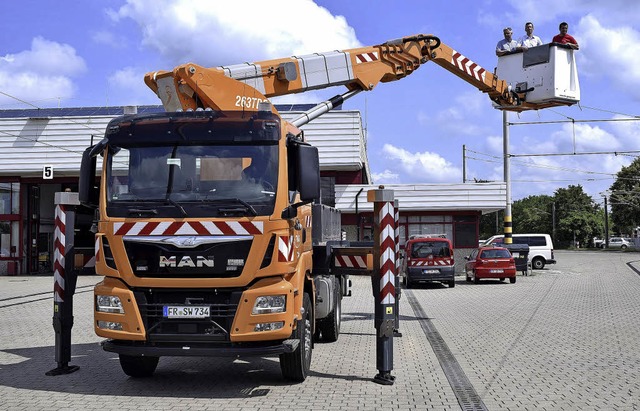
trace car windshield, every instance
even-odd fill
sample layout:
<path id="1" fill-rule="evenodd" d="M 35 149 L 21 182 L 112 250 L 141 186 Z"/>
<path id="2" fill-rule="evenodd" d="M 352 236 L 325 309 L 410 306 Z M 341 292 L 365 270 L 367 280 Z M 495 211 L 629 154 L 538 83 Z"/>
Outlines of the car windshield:
<path id="1" fill-rule="evenodd" d="M 426 258 L 430 256 L 437 257 L 450 257 L 450 250 L 447 243 L 440 241 L 435 241 L 431 242 L 424 242 L 414 243 L 412 247 L 411 253 L 411 257 L 416 258 Z"/>
<path id="2" fill-rule="evenodd" d="M 182 145 L 178 144 L 119 148 L 110 156 L 107 186 L 108 212 L 114 216 L 150 215 L 160 217 L 185 217 L 239 215 L 270 215 L 274 208 L 278 169 L 278 147 L 275 143 L 253 144 Z"/>
<path id="3" fill-rule="evenodd" d="M 486 259 L 505 258 L 510 258 L 511 256 L 510 252 L 508 250 L 504 249 L 486 249 L 488 250 L 483 250 L 480 256 L 480 258 Z"/>

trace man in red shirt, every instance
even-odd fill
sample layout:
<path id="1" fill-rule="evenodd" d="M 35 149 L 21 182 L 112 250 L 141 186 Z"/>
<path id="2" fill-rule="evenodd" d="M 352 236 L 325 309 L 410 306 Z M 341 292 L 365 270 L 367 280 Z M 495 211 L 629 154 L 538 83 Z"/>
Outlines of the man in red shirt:
<path id="1" fill-rule="evenodd" d="M 574 37 L 568 34 L 568 23 L 562 22 L 559 26 L 560 34 L 553 37 L 552 42 L 557 43 L 564 44 L 578 51 L 579 47 L 577 42 Z"/>

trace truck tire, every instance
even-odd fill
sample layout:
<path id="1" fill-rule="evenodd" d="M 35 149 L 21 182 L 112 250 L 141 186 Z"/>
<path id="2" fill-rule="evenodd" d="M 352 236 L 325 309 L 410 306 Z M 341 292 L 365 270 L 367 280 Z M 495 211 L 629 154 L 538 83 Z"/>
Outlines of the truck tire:
<path id="1" fill-rule="evenodd" d="M 321 340 L 325 342 L 333 342 L 337 341 L 339 336 L 341 323 L 341 304 L 342 296 L 340 284 L 340 280 L 336 278 L 334 289 L 335 297 L 333 310 L 327 317 L 320 320 L 316 323 L 317 328 L 316 332 L 321 336 Z"/>
<path id="2" fill-rule="evenodd" d="M 298 323 L 297 327 L 292 334 L 291 338 L 299 341 L 298 347 L 294 352 L 281 354 L 279 356 L 281 371 L 284 379 L 296 382 L 303 382 L 309 374 L 312 352 L 312 344 L 313 330 L 312 323 L 313 319 L 311 302 L 308 293 L 304 293 L 303 300 L 303 313 L 302 318 Z"/>
<path id="3" fill-rule="evenodd" d="M 134 378 L 146 378 L 152 376 L 158 364 L 159 357 L 149 356 L 134 356 L 119 354 L 119 359 L 121 367 L 125 374 Z"/>

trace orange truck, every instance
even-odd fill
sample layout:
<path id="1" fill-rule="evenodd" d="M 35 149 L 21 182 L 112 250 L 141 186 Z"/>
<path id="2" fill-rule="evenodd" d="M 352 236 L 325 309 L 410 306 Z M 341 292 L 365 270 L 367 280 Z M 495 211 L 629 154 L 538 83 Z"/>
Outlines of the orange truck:
<path id="1" fill-rule="evenodd" d="M 132 377 L 152 376 L 161 356 L 279 356 L 283 378 L 302 382 L 309 374 L 314 339 L 337 340 L 340 330 L 342 296 L 350 294 L 348 277 L 333 264 L 333 238 L 320 238 L 321 226 L 334 211 L 317 204 L 320 196 L 320 169 L 317 149 L 306 142 L 300 127 L 360 92 L 371 90 L 381 82 L 400 80 L 431 60 L 488 94 L 492 102 L 503 109 L 518 111 L 576 103 L 570 97 L 530 103 L 525 94 L 445 45 L 434 35 L 416 35 L 367 47 L 207 69 L 192 63 L 145 75 L 145 82 L 161 99 L 167 113 L 122 116 L 110 121 L 102 141 L 86 149 L 82 160 L 79 196 L 82 204 L 96 208 L 96 273 L 105 277 L 95 288 L 95 333 L 104 338 L 103 349 L 118 354 L 123 372 Z M 268 98 L 340 85 L 348 90 L 290 121 L 284 121 Z M 101 157 L 101 170 L 96 170 L 97 157 Z"/>

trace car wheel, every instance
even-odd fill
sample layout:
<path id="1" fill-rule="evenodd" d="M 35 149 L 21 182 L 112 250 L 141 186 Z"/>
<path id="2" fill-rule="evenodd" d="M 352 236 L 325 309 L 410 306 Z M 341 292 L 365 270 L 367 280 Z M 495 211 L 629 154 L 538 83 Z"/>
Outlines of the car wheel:
<path id="1" fill-rule="evenodd" d="M 466 275 L 466 282 L 471 282 L 471 279 L 469 275 L 467 273 Z"/>
<path id="2" fill-rule="evenodd" d="M 412 287 L 412 283 L 409 277 L 407 277 L 409 276 L 405 277 L 405 287 L 406 289 L 410 289 Z"/>
<path id="3" fill-rule="evenodd" d="M 455 280 L 451 280 L 453 281 L 449 281 L 448 284 L 449 288 L 454 288 L 455 286 Z"/>
<path id="4" fill-rule="evenodd" d="M 537 257 L 533 259 L 532 264 L 532 268 L 535 269 L 543 269 L 545 265 L 545 261 L 543 258 Z"/>
<path id="5" fill-rule="evenodd" d="M 516 277 L 512 277 L 509 279 L 511 284 L 516 283 Z"/>
<path id="6" fill-rule="evenodd" d="M 625 250 L 627 247 L 627 246 L 623 244 L 623 245 L 620 246 L 621 250 Z"/>
<path id="7" fill-rule="evenodd" d="M 474 284 L 478 284 L 479 283 L 479 279 L 476 275 L 474 271 L 473 276 L 473 280 Z"/>

